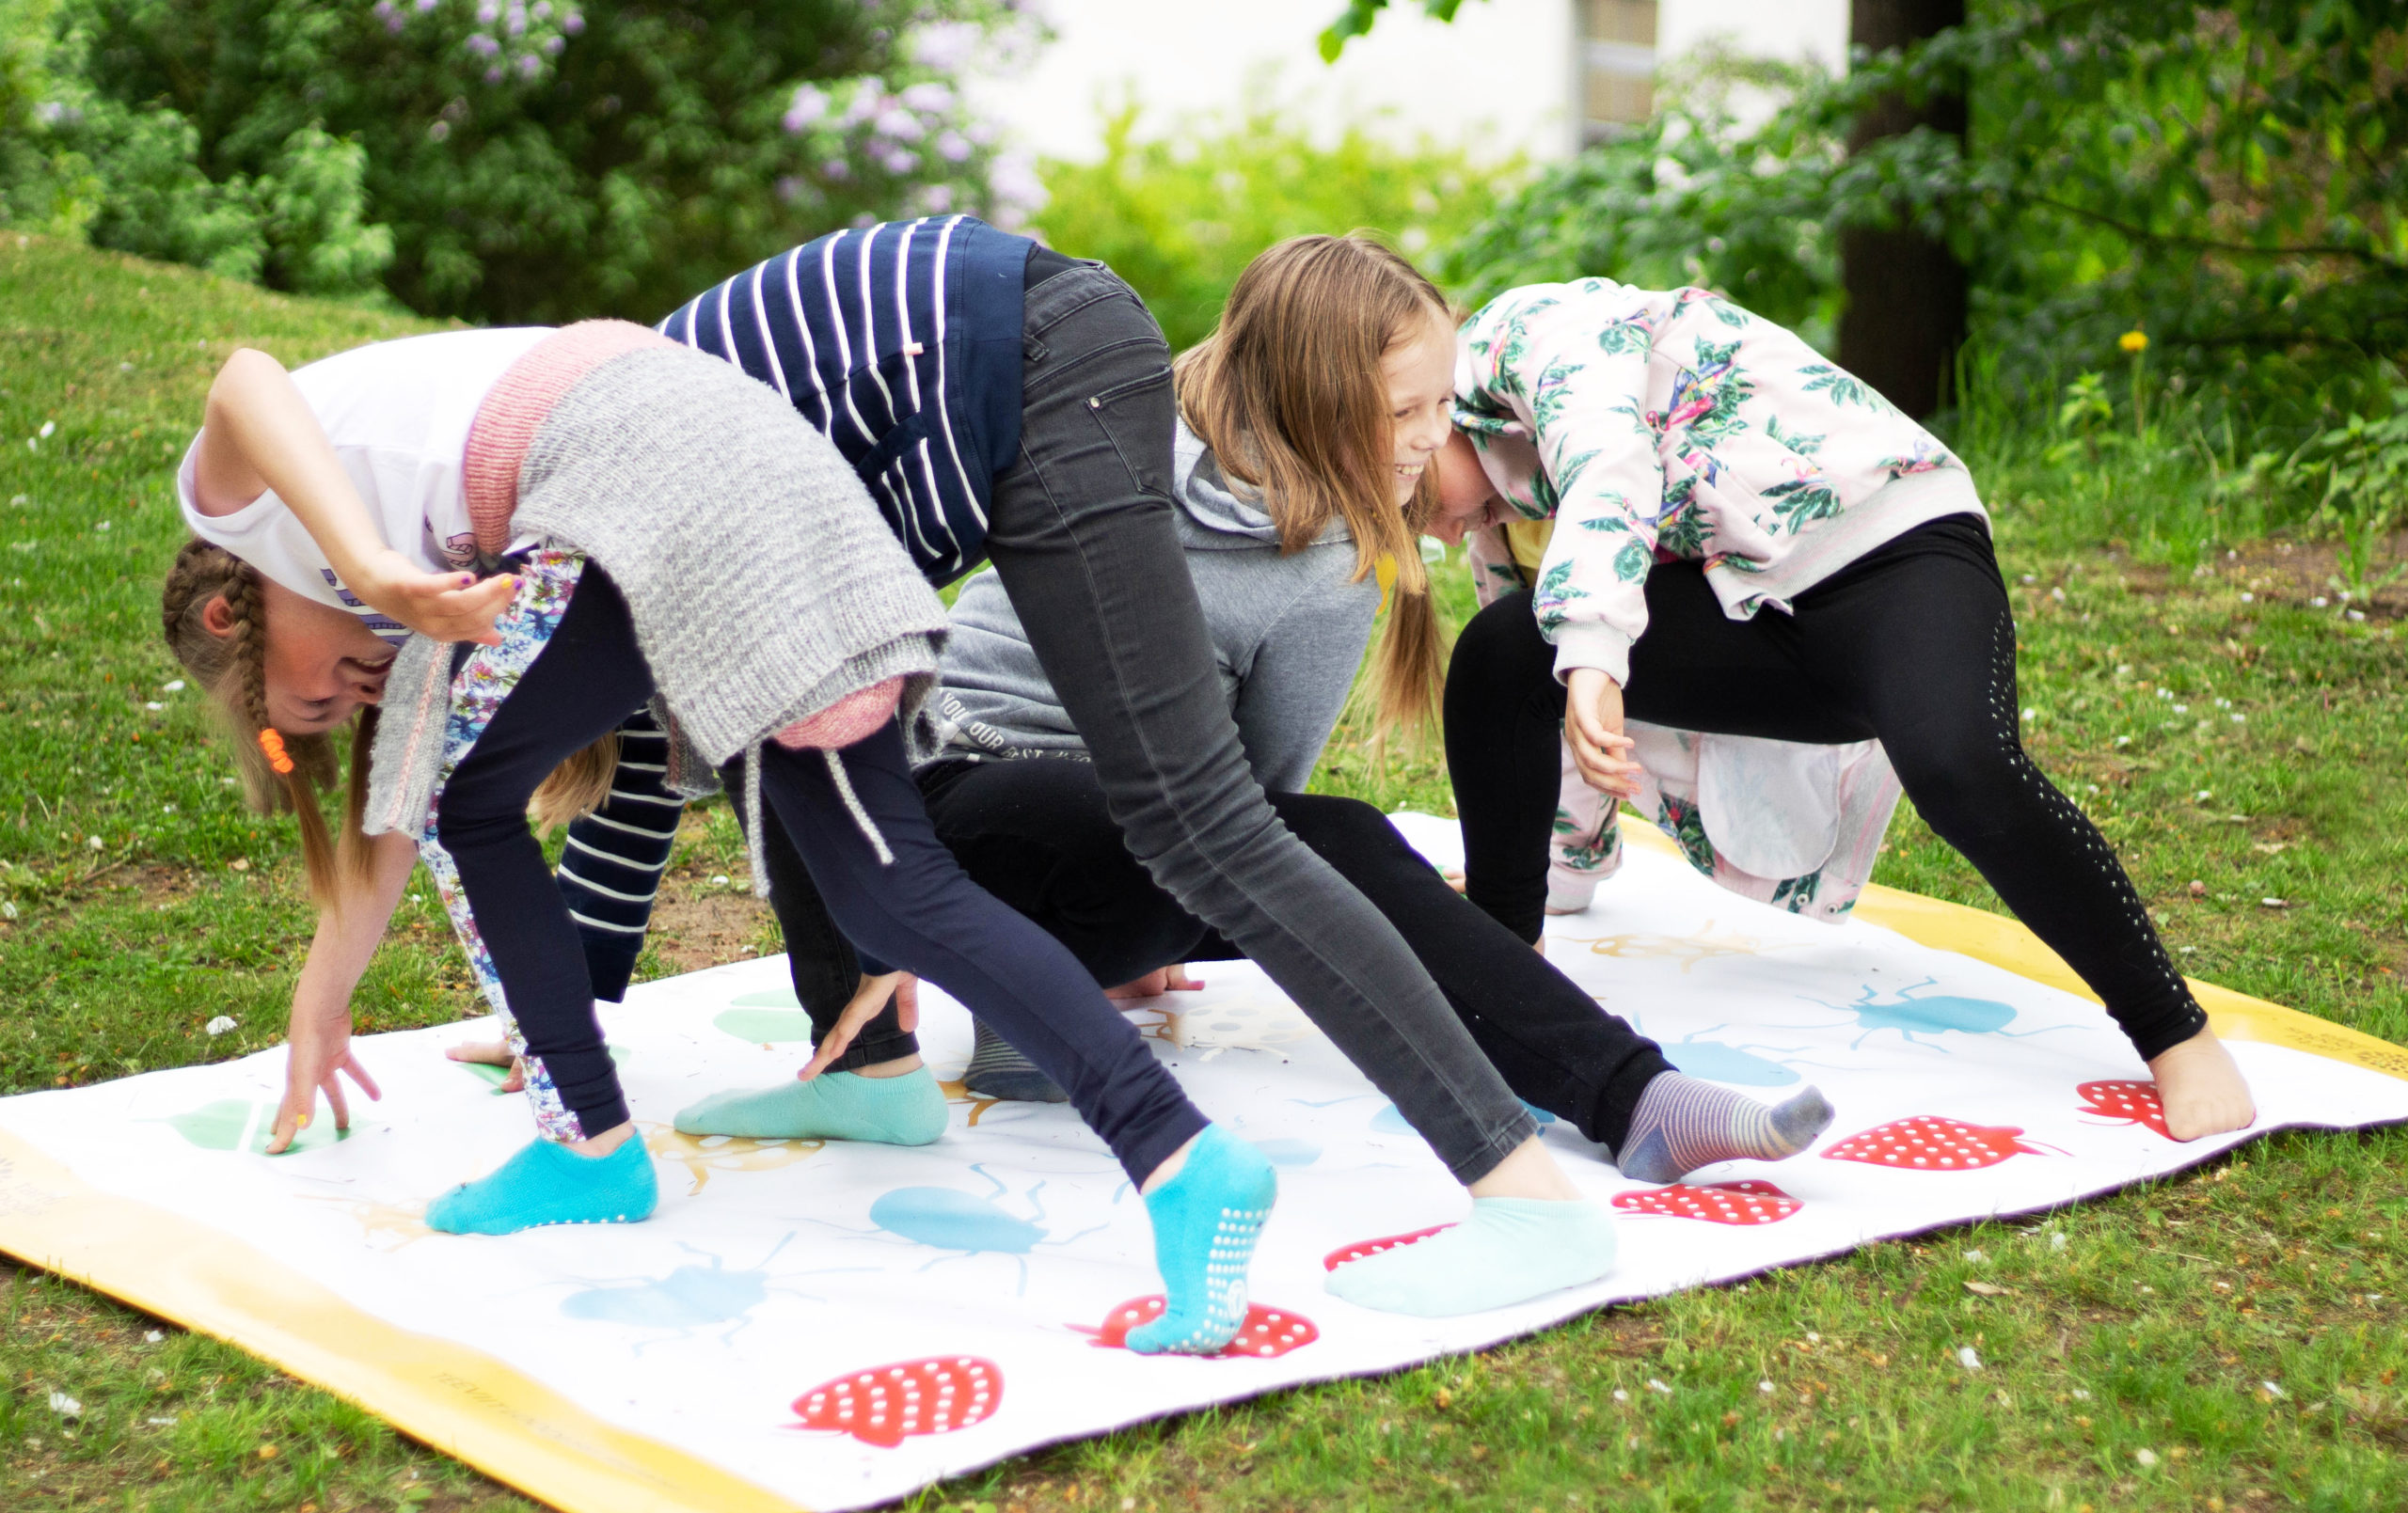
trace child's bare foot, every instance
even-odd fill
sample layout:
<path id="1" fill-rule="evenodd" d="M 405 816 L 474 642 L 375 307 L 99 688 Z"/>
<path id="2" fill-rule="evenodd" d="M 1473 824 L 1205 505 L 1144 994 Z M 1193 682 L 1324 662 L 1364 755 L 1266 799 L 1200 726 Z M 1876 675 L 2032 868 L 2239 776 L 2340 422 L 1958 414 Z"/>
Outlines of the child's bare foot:
<path id="1" fill-rule="evenodd" d="M 504 1041 L 461 1043 L 446 1049 L 448 1059 L 466 1064 L 500 1066 L 509 1068 L 508 1076 L 499 1088 L 499 1093 L 522 1092 L 525 1084 L 524 1066 L 509 1049 Z"/>
<path id="2" fill-rule="evenodd" d="M 2244 1078 L 2229 1053 L 2210 1031 L 2203 1028 L 2194 1036 L 2166 1050 L 2148 1063 L 2163 1108 L 2167 1132 L 2177 1141 L 2185 1142 L 2247 1127 L 2256 1118 L 2254 1100 Z"/>

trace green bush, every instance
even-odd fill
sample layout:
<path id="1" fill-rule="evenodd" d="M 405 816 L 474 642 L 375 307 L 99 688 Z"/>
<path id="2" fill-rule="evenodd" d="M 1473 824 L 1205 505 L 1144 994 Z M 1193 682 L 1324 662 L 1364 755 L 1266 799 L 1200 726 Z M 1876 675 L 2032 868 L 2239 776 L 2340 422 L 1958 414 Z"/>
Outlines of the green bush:
<path id="1" fill-rule="evenodd" d="M 1133 102 L 1107 118 L 1102 159 L 1092 165 L 1047 159 L 1039 167 L 1050 199 L 1031 219 L 1052 244 L 1072 255 L 1103 259 L 1131 282 L 1157 315 L 1175 351 L 1208 336 L 1236 276 L 1259 250 L 1289 236 L 1367 228 L 1382 231 L 1407 256 L 1423 256 L 1466 231 L 1493 204 L 1497 185 L 1513 185 L 1528 176 L 1520 159 L 1489 165 L 1426 140 L 1412 150 L 1398 149 L 1356 127 L 1325 148 L 1271 105 L 1258 103 L 1240 115 L 1182 117 L 1166 134 L 1139 136 L 1140 109 Z"/>
<path id="2" fill-rule="evenodd" d="M 785 0 L 776 6 L 702 0 L 583 8 L 575 0 L 18 0 L 44 13 L 10 25 L 44 71 L 0 100 L 40 89 L 24 142 L 49 153 L 45 164 L 0 162 L 0 190 L 11 219 L 39 218 L 40 190 L 81 164 L 92 181 L 74 219 L 97 243 L 319 293 L 386 292 L 418 311 L 485 322 L 559 321 L 603 313 L 650 320 L 734 269 L 832 228 L 890 213 L 974 209 L 1010 220 L 1012 168 L 966 112 L 951 79 L 988 39 L 1021 25 L 1007 0 Z"/>
<path id="3" fill-rule="evenodd" d="M 2380 360 L 2408 347 L 2408 34 L 2398 1 L 2129 0 L 2110 6 L 1972 0 L 1968 22 L 1905 54 L 1861 60 L 1845 79 L 1796 71 L 1783 80 L 1787 102 L 1762 125 L 1741 131 L 1716 97 L 1730 70 L 1672 79 L 1659 118 L 1545 176 L 1455 247 L 1446 271 L 1474 292 L 1576 273 L 1709 284 L 1823 340 L 1838 301 L 1837 233 L 1842 227 L 1915 225 L 1949 239 L 1972 276 L 1973 349 L 2022 416 L 2044 418 L 2073 376 L 2114 363 L 2117 336 L 2137 327 L 2152 337 L 2151 362 L 2210 430 L 2283 452 L 2381 398 Z M 1850 155 L 1842 150 L 1849 119 L 1869 101 L 1893 91 L 1917 98 L 1964 84 L 1972 126 L 1964 142 L 1923 128 Z"/>

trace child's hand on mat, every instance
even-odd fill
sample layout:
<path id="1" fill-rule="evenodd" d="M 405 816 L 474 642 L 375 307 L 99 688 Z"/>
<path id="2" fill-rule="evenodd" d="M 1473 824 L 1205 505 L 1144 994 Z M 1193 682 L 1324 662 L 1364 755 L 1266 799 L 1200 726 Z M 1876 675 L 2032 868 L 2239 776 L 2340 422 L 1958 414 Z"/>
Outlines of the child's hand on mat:
<path id="1" fill-rule="evenodd" d="M 445 1053 L 448 1059 L 466 1064 L 507 1066 L 510 1073 L 496 1091 L 502 1093 L 523 1092 L 525 1085 L 524 1064 L 502 1041 L 479 1041 L 460 1044 L 448 1048 Z"/>
<path id="2" fill-rule="evenodd" d="M 1624 733 L 1622 690 L 1603 670 L 1577 667 L 1571 671 L 1568 686 L 1565 730 L 1576 765 L 1586 782 L 1598 790 L 1628 800 L 1637 798 L 1640 764 L 1625 759 L 1636 743 Z"/>
<path id="3" fill-rule="evenodd" d="M 1121 1001 L 1149 998 L 1171 992 L 1199 990 L 1205 985 L 1201 981 L 1189 979 L 1183 964 L 1174 964 L 1148 973 L 1138 979 L 1103 990 L 1107 1000 Z"/>
<path id="4" fill-rule="evenodd" d="M 292 1024 L 288 1054 L 287 1086 L 265 1154 L 281 1155 L 314 1116 L 317 1095 L 323 1092 L 331 1107 L 338 1130 L 349 1128 L 349 1108 L 340 1079 L 347 1077 L 372 1100 L 381 1099 L 381 1090 L 352 1052 L 350 1045 L 351 1016 L 347 1010 L 330 1016 L 296 1015 Z"/>
<path id="5" fill-rule="evenodd" d="M 916 977 L 900 971 L 873 976 L 864 974 L 838 1021 L 820 1043 L 810 1062 L 798 1074 L 798 1080 L 809 1081 L 845 1053 L 860 1031 L 881 1012 L 891 997 L 895 1001 L 898 1027 L 905 1032 L 916 1031 L 919 1017 L 916 1000 Z"/>
<path id="6" fill-rule="evenodd" d="M 1466 875 L 1462 868 L 1442 867 L 1438 869 L 1442 878 L 1457 894 L 1465 894 L 1467 888 Z"/>
<path id="7" fill-rule="evenodd" d="M 494 623 L 515 593 L 519 579 L 505 574 L 479 581 L 465 573 L 431 573 L 420 570 L 396 551 L 386 549 L 374 555 L 363 570 L 367 581 L 352 586 L 360 598 L 375 609 L 434 640 L 498 645 L 500 641 Z"/>

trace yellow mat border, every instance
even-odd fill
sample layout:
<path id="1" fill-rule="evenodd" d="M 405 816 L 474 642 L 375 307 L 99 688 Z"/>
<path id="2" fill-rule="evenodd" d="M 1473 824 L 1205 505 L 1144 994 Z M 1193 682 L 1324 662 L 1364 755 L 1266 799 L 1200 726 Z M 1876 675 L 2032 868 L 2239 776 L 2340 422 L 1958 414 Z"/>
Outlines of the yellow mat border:
<path id="1" fill-rule="evenodd" d="M 0 1129 L 0 1250 L 194 1331 L 223 1339 L 365 1409 L 400 1430 L 540 1501 L 575 1513 L 800 1513 L 800 1505 L 686 1452 L 605 1422 L 518 1370 L 474 1348 L 392 1326 L 256 1248 L 165 1209 L 100 1192 L 24 1141 Z"/>
<path id="2" fill-rule="evenodd" d="M 1866 886 L 1854 908 L 1852 917 L 1885 927 L 1925 945 L 1963 954 L 2098 1003 L 2099 999 L 2057 954 L 2018 921 L 1978 909 L 1875 884 Z M 2332 1022 L 2200 980 L 2186 978 L 2219 1038 L 2273 1044 L 2408 1080 L 2408 1049 Z M 1679 847 L 1654 826 L 1628 812 L 1619 816 L 1624 843 L 1679 857 Z"/>
<path id="3" fill-rule="evenodd" d="M 0 1250 L 185 1327 L 228 1341 L 365 1409 L 406 1433 L 537 1499 L 573 1513 L 800 1513 L 800 1505 L 674 1447 L 606 1423 L 512 1366 L 467 1347 L 398 1328 L 363 1311 L 258 1249 L 161 1208 L 101 1193 L 36 1148 L 0 1130 Z M 1927 946 L 1958 953 L 2097 1001 L 2067 966 L 2019 922 L 1980 910 L 1877 885 L 1866 888 L 1853 913 Z M 2191 983 L 2219 1036 L 2280 1045 L 2408 1080 L 2408 1049 L 2289 1009 L 2194 979 Z M 1677 856 L 1678 848 L 1652 826 L 1624 814 L 1622 834 L 1630 844 Z"/>

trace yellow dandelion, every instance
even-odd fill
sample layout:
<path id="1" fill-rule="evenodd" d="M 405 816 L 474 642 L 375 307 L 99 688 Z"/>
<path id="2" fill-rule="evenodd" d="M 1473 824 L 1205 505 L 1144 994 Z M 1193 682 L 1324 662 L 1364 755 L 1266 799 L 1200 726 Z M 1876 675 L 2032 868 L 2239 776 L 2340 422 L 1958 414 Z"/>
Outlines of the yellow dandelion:
<path id="1" fill-rule="evenodd" d="M 2118 342 L 2119 348 L 2127 354 L 2137 355 L 2144 353 L 2148 345 L 2148 339 L 2145 332 L 2135 329 L 2121 336 Z"/>

